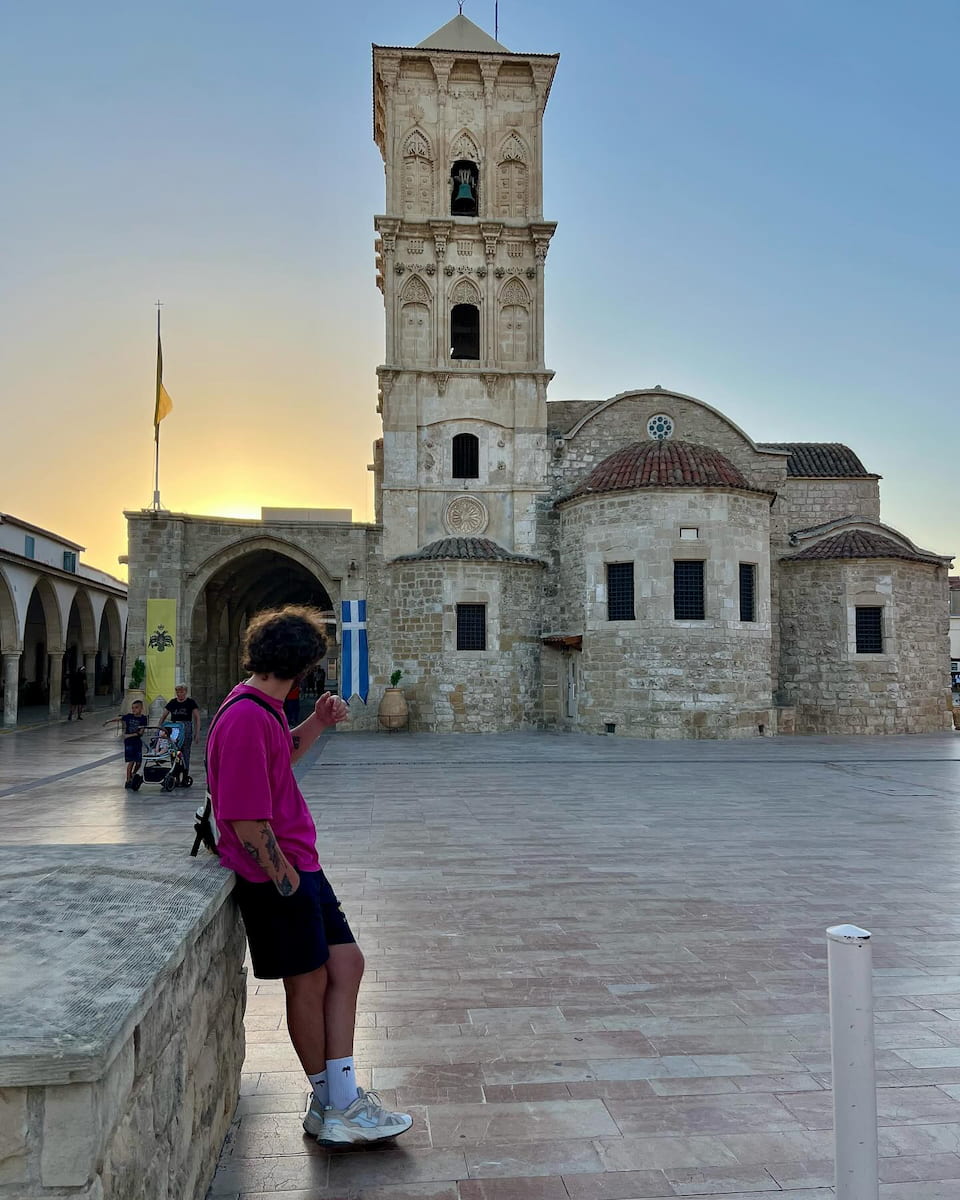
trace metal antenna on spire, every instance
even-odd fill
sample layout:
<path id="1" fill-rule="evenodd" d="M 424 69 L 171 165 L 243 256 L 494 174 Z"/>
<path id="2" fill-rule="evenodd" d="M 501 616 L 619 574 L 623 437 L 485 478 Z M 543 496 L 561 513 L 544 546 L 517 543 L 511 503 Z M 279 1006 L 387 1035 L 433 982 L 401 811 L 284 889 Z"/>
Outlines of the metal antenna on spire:
<path id="1" fill-rule="evenodd" d="M 463 4 L 464 0 L 458 0 L 458 2 L 459 14 L 462 15 Z"/>
<path id="2" fill-rule="evenodd" d="M 498 11 L 499 5 L 498 0 L 495 0 L 495 40 L 498 40 Z"/>

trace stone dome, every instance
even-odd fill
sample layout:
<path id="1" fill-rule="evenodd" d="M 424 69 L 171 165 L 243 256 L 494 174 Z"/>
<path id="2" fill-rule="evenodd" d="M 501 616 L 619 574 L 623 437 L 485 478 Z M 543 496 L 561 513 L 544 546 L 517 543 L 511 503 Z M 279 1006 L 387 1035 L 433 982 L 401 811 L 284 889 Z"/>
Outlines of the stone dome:
<path id="1" fill-rule="evenodd" d="M 617 451 L 602 461 L 563 499 L 567 500 L 591 494 L 631 490 L 641 488 L 722 488 L 756 492 L 763 491 L 750 485 L 735 465 L 715 448 L 666 439 L 636 442 Z"/>

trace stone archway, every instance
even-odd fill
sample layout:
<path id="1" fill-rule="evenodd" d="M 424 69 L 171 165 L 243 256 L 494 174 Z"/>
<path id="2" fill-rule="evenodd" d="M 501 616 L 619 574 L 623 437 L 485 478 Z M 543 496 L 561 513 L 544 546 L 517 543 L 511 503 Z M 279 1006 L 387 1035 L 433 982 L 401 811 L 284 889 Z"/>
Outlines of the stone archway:
<path id="1" fill-rule="evenodd" d="M 119 700 L 122 689 L 122 669 L 123 637 L 122 624 L 116 600 L 112 596 L 107 598 L 101 614 L 97 650 L 96 672 L 98 684 L 102 687 L 109 686 L 109 694 L 112 700 Z"/>
<path id="2" fill-rule="evenodd" d="M 20 704 L 31 706 L 48 703 L 51 716 L 60 714 L 63 677 L 62 673 L 65 635 L 56 594 L 48 578 L 41 576 L 36 582 L 30 596 L 26 612 L 20 675 Z"/>
<path id="3" fill-rule="evenodd" d="M 17 615 L 12 591 L 4 574 L 0 569 L 0 659 L 2 663 L 2 683 L 3 725 L 8 726 L 16 725 L 22 671 L 21 662 L 22 640 L 19 634 Z"/>
<path id="4" fill-rule="evenodd" d="M 210 712 L 243 676 L 240 651 L 242 635 L 248 621 L 259 611 L 288 604 L 305 604 L 333 614 L 335 585 L 320 565 L 299 550 L 268 539 L 257 539 L 256 543 L 233 547 L 230 556 L 221 555 L 195 576 L 190 614 L 190 691 L 201 705 Z"/>

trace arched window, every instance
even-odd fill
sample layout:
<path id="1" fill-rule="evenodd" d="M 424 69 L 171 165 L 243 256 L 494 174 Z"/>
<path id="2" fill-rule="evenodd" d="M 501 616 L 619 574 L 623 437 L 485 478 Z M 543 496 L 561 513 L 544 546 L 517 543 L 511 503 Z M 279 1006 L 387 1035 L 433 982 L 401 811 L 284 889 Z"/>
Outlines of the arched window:
<path id="1" fill-rule="evenodd" d="M 474 434 L 462 433 L 452 437 L 452 476 L 456 479 L 474 479 L 479 477 L 479 440 Z"/>
<path id="2" fill-rule="evenodd" d="M 474 217 L 479 216 L 479 169 L 475 162 L 459 158 L 453 165 L 451 172 L 451 215 L 457 216 Z"/>
<path id="3" fill-rule="evenodd" d="M 451 358 L 478 360 L 480 356 L 480 315 L 478 305 L 466 303 L 458 303 L 452 307 L 450 320 Z"/>

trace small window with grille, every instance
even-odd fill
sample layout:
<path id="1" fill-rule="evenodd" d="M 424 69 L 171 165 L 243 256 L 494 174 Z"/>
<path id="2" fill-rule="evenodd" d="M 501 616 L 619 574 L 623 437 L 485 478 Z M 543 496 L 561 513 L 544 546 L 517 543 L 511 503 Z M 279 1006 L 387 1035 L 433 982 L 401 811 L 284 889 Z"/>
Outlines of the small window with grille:
<path id="1" fill-rule="evenodd" d="M 746 622 L 753 622 L 757 621 L 756 610 L 756 564 L 746 563 L 739 563 L 739 598 L 740 620 Z"/>
<path id="2" fill-rule="evenodd" d="M 462 433 L 452 437 L 452 477 L 457 479 L 479 478 L 479 440 L 474 434 Z"/>
<path id="3" fill-rule="evenodd" d="M 881 606 L 857 606 L 855 612 L 856 653 L 883 653 L 883 638 L 882 615 L 883 611 Z"/>
<path id="4" fill-rule="evenodd" d="M 486 604 L 457 604 L 456 609 L 457 631 L 457 650 L 486 650 Z"/>
<path id="5" fill-rule="evenodd" d="M 700 560 L 676 560 L 674 564 L 674 619 L 679 620 L 705 620 L 704 582 L 704 562 Z"/>
<path id="6" fill-rule="evenodd" d="M 607 563 L 606 570 L 608 620 L 635 620 L 634 589 L 634 563 Z"/>

